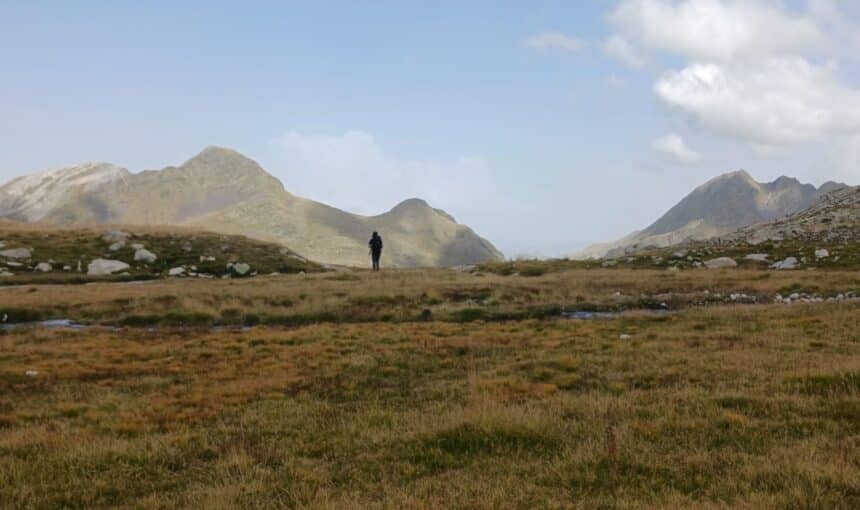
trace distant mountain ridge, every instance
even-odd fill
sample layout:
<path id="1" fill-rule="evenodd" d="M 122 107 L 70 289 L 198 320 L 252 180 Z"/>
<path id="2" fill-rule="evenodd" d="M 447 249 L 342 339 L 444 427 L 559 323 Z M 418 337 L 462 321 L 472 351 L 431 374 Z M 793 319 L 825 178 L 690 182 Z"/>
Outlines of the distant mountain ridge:
<path id="1" fill-rule="evenodd" d="M 626 253 L 652 247 L 660 248 L 690 241 L 703 240 L 727 234 L 743 227 L 776 219 L 808 208 L 820 197 L 846 185 L 829 181 L 818 188 L 810 184 L 802 184 L 796 179 L 783 176 L 769 183 L 758 183 L 744 169 L 721 175 L 699 186 L 652 224 L 643 230 L 635 232 L 615 242 L 595 245 L 574 256 L 578 258 L 592 258 L 620 256 Z"/>
<path id="2" fill-rule="evenodd" d="M 748 226 L 719 238 L 718 243 L 735 243 L 742 242 L 753 245 L 769 241 L 796 241 L 815 242 L 824 245 L 831 245 L 849 242 L 860 238 L 860 187 L 845 186 L 818 197 L 810 207 L 781 218 Z"/>
<path id="3" fill-rule="evenodd" d="M 209 147 L 179 166 L 133 173 L 109 163 L 90 163 L 18 178 L 0 187 L 0 216 L 21 221 L 61 224 L 94 224 L 189 225 L 229 234 L 240 234 L 284 244 L 309 259 L 330 264 L 367 265 L 367 240 L 374 229 L 380 231 L 385 240 L 383 264 L 403 267 L 464 265 L 502 258 L 502 254 L 490 243 L 443 211 L 433 208 L 421 199 L 405 200 L 386 213 L 375 216 L 357 215 L 289 193 L 278 179 L 269 174 L 254 161 L 229 148 Z"/>

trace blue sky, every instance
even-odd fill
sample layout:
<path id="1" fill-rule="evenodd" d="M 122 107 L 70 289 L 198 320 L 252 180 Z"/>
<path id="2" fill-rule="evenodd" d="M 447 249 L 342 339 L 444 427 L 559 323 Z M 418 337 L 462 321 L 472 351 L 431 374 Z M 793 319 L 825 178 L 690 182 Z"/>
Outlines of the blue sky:
<path id="1" fill-rule="evenodd" d="M 410 196 L 422 196 L 495 242 L 507 254 L 558 255 L 644 227 L 697 185 L 720 173 L 744 167 L 762 181 L 785 173 L 817 184 L 829 179 L 860 183 L 860 92 L 857 87 L 858 7 L 837 1 L 715 0 L 597 0 L 577 2 L 375 2 L 363 6 L 348 2 L 0 2 L 0 179 L 85 161 L 108 161 L 136 171 L 178 164 L 210 144 L 231 147 L 260 162 L 292 192 L 365 214 L 381 212 Z"/>

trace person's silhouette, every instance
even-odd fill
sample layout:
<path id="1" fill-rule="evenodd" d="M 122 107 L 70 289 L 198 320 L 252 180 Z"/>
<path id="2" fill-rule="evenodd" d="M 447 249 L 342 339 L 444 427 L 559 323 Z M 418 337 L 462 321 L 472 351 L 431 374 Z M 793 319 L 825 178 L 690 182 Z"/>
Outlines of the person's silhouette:
<path id="1" fill-rule="evenodd" d="M 379 264 L 383 247 L 382 237 L 375 231 L 374 231 L 369 241 L 370 252 L 372 259 L 372 265 L 373 271 L 380 271 L 380 264 Z"/>

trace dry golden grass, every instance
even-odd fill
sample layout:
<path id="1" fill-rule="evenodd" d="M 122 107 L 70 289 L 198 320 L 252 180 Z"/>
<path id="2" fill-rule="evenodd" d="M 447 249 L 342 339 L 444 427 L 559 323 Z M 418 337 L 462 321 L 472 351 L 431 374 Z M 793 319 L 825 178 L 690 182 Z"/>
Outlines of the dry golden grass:
<path id="1" fill-rule="evenodd" d="M 293 325 L 324 322 L 409 321 L 433 319 L 459 321 L 556 317 L 564 310 L 605 310 L 661 308 L 664 303 L 672 310 L 695 305 L 723 303 L 731 292 L 755 295 L 762 302 L 772 302 L 775 293 L 805 292 L 827 296 L 848 292 L 860 292 L 860 272 L 776 272 L 749 270 L 707 271 L 614 270 L 610 269 L 572 270 L 535 277 L 509 276 L 430 269 L 375 272 L 363 271 L 280 276 L 228 281 L 168 280 L 134 284 L 105 283 L 82 286 L 24 286 L 0 289 L 0 315 L 8 314 L 8 321 L 67 318 L 85 322 L 133 325 L 168 324 L 174 325 L 257 324 Z"/>
<path id="2" fill-rule="evenodd" d="M 814 305 L 714 307 L 658 317 L 634 314 L 611 320 L 583 322 L 556 320 L 324 324 L 287 329 L 260 327 L 250 330 L 15 330 L 0 337 L 0 506 L 11 508 L 634 508 L 857 508 L 860 503 L 860 307 L 854 303 Z M 51 289 L 50 298 L 65 305 L 108 309 L 115 298 L 142 300 L 156 288 L 177 296 L 177 306 L 215 307 L 204 296 L 256 301 L 282 287 L 287 296 L 312 287 L 320 304 L 344 287 L 373 296 L 410 292 L 397 278 L 412 278 L 427 284 L 428 294 L 467 283 L 461 275 L 446 282 L 438 272 L 410 275 L 362 276 L 361 284 L 320 278 L 269 280 L 261 287 L 236 283 L 208 288 L 167 283 L 152 287 L 78 287 L 78 302 L 66 288 Z M 606 272 L 598 283 L 572 273 L 556 280 L 558 295 L 640 288 L 650 275 Z M 475 279 L 498 295 L 518 287 L 548 292 L 553 280 Z M 734 274 L 691 273 L 674 280 L 680 289 L 716 285 Z M 776 276 L 754 283 L 769 292 L 784 283 Z M 24 299 L 45 299 L 46 291 L 14 294 Z M 819 277 L 815 285 L 837 285 Z"/>

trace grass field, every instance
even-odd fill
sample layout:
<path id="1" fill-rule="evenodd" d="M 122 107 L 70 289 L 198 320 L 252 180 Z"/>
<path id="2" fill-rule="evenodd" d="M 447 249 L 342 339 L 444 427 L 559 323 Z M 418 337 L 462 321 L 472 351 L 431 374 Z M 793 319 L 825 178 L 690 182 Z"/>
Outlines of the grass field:
<path id="1" fill-rule="evenodd" d="M 22 328 L 0 335 L 0 508 L 698 508 L 860 508 L 860 304 L 852 301 L 791 305 L 725 304 L 723 296 L 738 291 L 770 303 L 775 293 L 802 292 L 826 296 L 858 290 L 860 275 L 849 272 L 820 272 L 596 270 L 573 269 L 531 277 L 445 271 L 342 272 L 229 281 L 161 281 L 138 285 L 26 286 L 0 290 L 0 311 L 30 315 L 21 319 L 65 318 L 114 326 L 83 329 Z M 565 321 L 560 309 L 631 309 L 609 320 Z M 675 313 L 655 315 L 641 310 L 664 300 Z"/>

